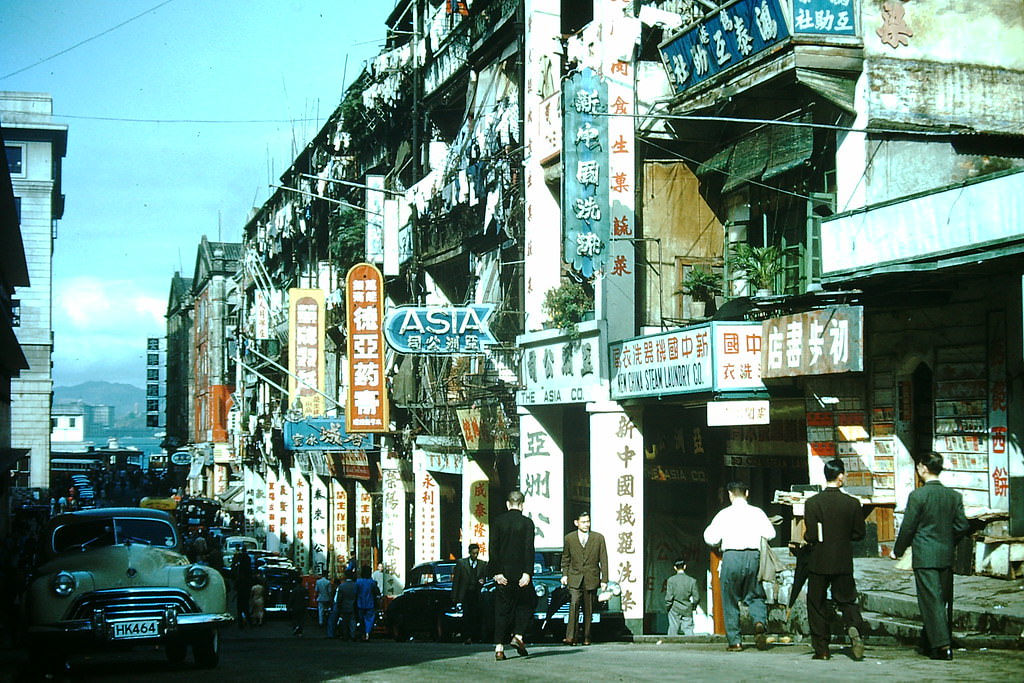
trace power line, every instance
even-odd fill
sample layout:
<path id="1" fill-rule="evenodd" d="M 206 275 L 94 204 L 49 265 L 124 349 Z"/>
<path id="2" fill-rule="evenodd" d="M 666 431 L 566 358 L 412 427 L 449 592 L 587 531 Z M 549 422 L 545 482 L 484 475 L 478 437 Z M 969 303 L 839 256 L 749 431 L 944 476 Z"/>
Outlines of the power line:
<path id="1" fill-rule="evenodd" d="M 0 77 L 0 80 L 6 79 L 10 77 L 21 73 L 69 52 L 81 46 L 107 34 L 136 20 L 147 14 L 152 12 L 174 1 L 175 0 L 163 0 L 165 1 L 132 17 L 114 26 L 81 41 L 52 55 L 44 58 L 34 63 Z"/>
<path id="2" fill-rule="evenodd" d="M 62 114 L 53 114 L 53 118 L 136 123 L 177 124 L 281 124 L 316 121 L 316 118 L 281 119 L 222 119 L 218 120 L 208 119 L 154 119 L 123 117 L 115 117 L 80 115 Z"/>

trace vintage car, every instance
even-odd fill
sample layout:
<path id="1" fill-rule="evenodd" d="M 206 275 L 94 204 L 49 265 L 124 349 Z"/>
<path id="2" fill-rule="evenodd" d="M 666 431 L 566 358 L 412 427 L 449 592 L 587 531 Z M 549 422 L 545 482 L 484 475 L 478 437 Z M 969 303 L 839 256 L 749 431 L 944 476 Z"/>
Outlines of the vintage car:
<path id="1" fill-rule="evenodd" d="M 162 645 L 170 662 L 183 662 L 189 645 L 197 665 L 208 669 L 219 664 L 219 628 L 233 621 L 227 610 L 225 587 L 221 574 L 206 566 L 190 563 L 181 550 L 181 541 L 173 519 L 166 511 L 140 508 L 99 508 L 59 515 L 49 520 L 40 538 L 39 560 L 24 602 L 27 645 L 34 664 L 47 670 L 64 664 L 69 653 L 132 647 L 136 645 Z"/>
<path id="2" fill-rule="evenodd" d="M 268 559 L 260 564 L 255 572 L 256 579 L 264 585 L 265 612 L 287 612 L 289 594 L 295 583 L 301 581 L 301 575 L 295 565 L 285 558 L 274 560 Z"/>
<path id="3" fill-rule="evenodd" d="M 395 640 L 407 640 L 414 635 L 425 635 L 438 640 L 444 640 L 459 629 L 459 625 L 446 614 L 452 610 L 452 582 L 455 563 L 451 561 L 435 561 L 414 566 L 408 576 L 405 589 L 389 603 L 385 613 L 385 620 Z"/>

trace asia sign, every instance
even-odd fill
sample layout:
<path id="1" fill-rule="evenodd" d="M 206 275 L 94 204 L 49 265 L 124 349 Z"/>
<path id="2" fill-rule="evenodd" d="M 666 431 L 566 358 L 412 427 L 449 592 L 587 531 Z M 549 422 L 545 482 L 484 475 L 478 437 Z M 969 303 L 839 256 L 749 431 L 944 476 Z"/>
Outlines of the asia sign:
<path id="1" fill-rule="evenodd" d="M 325 355 L 324 296 L 322 290 L 291 288 L 289 292 L 289 408 L 298 408 L 304 416 L 321 415 L 325 412 L 323 395 L 325 372 Z"/>
<path id="2" fill-rule="evenodd" d="M 785 16 L 778 0 L 739 0 L 701 19 L 699 23 L 662 43 L 659 49 L 670 79 L 677 93 L 681 93 L 749 59 L 789 38 Z M 818 5 L 828 0 L 813 0 Z"/>
<path id="3" fill-rule="evenodd" d="M 611 382 L 611 397 L 615 400 L 644 396 L 655 396 L 713 391 L 748 390 L 765 390 L 761 377 L 761 358 L 762 332 L 760 323 L 729 323 L 711 322 L 698 326 L 617 342 L 610 346 Z"/>
<path id="4" fill-rule="evenodd" d="M 284 446 L 286 450 L 298 451 L 315 450 L 319 451 L 338 450 L 361 450 L 373 447 L 373 436 L 368 434 L 348 434 L 345 429 L 344 418 L 308 418 L 298 422 L 284 421 Z"/>
<path id="5" fill-rule="evenodd" d="M 420 306 L 407 306 L 394 308 L 389 311 L 384 320 L 384 335 L 389 345 L 400 353 L 415 354 L 481 354 L 485 345 L 497 344 L 497 340 L 489 330 L 488 323 L 494 309 L 493 304 L 478 304 L 462 307 Z"/>
<path id="6" fill-rule="evenodd" d="M 347 355 L 348 359 L 346 383 L 347 394 L 346 426 L 348 432 L 383 432 L 389 429 L 389 407 L 384 375 L 385 351 L 382 327 L 384 294 L 382 274 L 373 264 L 363 263 L 351 267 L 346 278 Z"/>
<path id="7" fill-rule="evenodd" d="M 565 78 L 563 89 L 564 193 L 563 202 L 564 212 L 563 259 L 576 270 L 588 278 L 603 267 L 608 252 L 610 211 L 608 206 L 609 160 L 608 125 L 607 121 L 608 103 L 607 87 L 600 75 L 588 67 Z"/>
<path id="8" fill-rule="evenodd" d="M 863 308 L 856 306 L 836 306 L 762 321 L 765 343 L 763 351 L 762 368 L 763 376 L 767 378 L 830 374 L 863 371 Z"/>

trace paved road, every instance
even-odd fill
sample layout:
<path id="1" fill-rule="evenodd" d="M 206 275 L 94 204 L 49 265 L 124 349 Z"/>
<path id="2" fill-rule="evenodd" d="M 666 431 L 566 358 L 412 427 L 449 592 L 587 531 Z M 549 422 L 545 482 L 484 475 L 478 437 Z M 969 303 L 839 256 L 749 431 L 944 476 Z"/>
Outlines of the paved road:
<path id="1" fill-rule="evenodd" d="M 360 644 L 325 639 L 317 628 L 308 628 L 305 638 L 290 637 L 285 622 L 273 622 L 261 629 L 227 630 L 223 636 L 221 665 L 215 670 L 198 670 L 189 665 L 174 667 L 166 662 L 161 651 L 149 650 L 73 659 L 71 673 L 57 680 L 96 683 L 173 683 L 277 682 L 380 681 L 447 681 L 480 678 L 490 681 L 677 681 L 860 681 L 1020 681 L 1024 675 L 1024 652 L 1003 650 L 957 652 L 955 662 L 932 662 L 903 647 L 869 647 L 865 661 L 855 662 L 838 652 L 830 662 L 811 661 L 809 645 L 777 645 L 765 653 L 752 648 L 740 653 L 725 653 L 723 644 L 653 644 L 604 643 L 585 648 L 572 648 L 548 643 L 530 646 L 531 655 L 522 660 L 511 649 L 507 661 L 495 662 L 490 646 L 418 642 L 396 643 L 385 639 Z M 18 652 L 0 651 L 0 683 L 33 680 L 21 671 L 25 658 Z"/>

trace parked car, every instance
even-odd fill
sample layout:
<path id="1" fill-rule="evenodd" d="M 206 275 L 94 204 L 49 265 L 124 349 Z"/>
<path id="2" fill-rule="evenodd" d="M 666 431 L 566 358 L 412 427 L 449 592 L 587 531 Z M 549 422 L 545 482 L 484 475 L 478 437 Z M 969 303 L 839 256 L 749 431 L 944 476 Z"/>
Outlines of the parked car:
<path id="1" fill-rule="evenodd" d="M 257 579 L 263 583 L 265 588 L 264 594 L 265 612 L 286 612 L 288 607 L 288 595 L 291 588 L 301 577 L 296 567 L 286 559 L 282 558 L 282 561 L 266 561 L 256 569 Z"/>
<path id="2" fill-rule="evenodd" d="M 223 545 L 223 567 L 230 568 L 234 554 L 238 551 L 244 549 L 250 552 L 250 558 L 252 558 L 252 551 L 259 549 L 259 543 L 257 539 L 249 536 L 233 535 L 225 537 Z"/>
<path id="3" fill-rule="evenodd" d="M 438 640 L 446 640 L 460 625 L 447 615 L 452 609 L 452 582 L 455 563 L 450 561 L 437 561 L 416 565 L 409 573 L 405 589 L 391 601 L 385 612 L 385 620 L 395 640 L 405 640 L 414 635 L 426 635 Z"/>
<path id="4" fill-rule="evenodd" d="M 219 662 L 219 628 L 233 621 L 227 610 L 224 582 L 219 573 L 205 566 L 190 563 L 182 552 L 181 541 L 173 519 L 166 511 L 140 508 L 98 508 L 59 515 L 49 520 L 40 537 L 40 563 L 35 569 L 24 603 L 27 642 L 32 663 L 46 671 L 63 664 L 70 653 L 125 648 L 137 645 L 162 645 L 169 660 L 180 664 L 189 645 L 197 665 L 209 669 Z"/>

